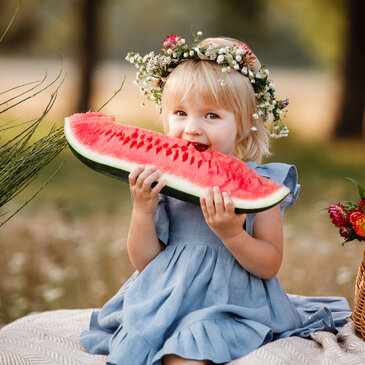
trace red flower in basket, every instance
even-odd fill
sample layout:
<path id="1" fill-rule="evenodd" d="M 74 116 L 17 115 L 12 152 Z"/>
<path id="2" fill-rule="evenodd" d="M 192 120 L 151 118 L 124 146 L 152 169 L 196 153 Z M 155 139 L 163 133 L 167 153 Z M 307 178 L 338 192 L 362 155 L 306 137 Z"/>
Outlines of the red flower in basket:
<path id="1" fill-rule="evenodd" d="M 332 222 L 339 230 L 340 235 L 346 239 L 342 244 L 356 239 L 360 241 L 365 241 L 365 190 L 363 186 L 362 186 L 353 179 L 348 179 L 356 185 L 357 185 L 360 196 L 361 201 L 358 205 L 354 203 L 349 202 L 343 203 L 339 203 L 332 205 L 328 207 L 328 212 Z"/>
<path id="2" fill-rule="evenodd" d="M 348 218 L 348 212 L 346 211 L 344 207 L 341 203 L 336 203 L 338 204 L 332 205 L 328 208 L 328 212 L 332 221 L 332 222 L 336 227 L 341 228 L 346 227 L 349 225 Z"/>

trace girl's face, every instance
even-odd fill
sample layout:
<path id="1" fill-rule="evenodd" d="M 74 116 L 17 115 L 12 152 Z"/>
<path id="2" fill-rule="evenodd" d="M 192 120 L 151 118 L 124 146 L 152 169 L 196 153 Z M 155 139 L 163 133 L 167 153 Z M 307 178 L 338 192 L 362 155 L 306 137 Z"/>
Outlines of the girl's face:
<path id="1" fill-rule="evenodd" d="M 199 98 L 190 97 L 188 100 L 172 105 L 168 117 L 169 132 L 168 135 L 180 138 L 192 142 L 199 151 L 210 150 L 217 151 L 229 155 L 233 155 L 237 134 L 237 128 L 235 118 L 233 113 L 224 109 L 212 105 L 208 105 Z"/>

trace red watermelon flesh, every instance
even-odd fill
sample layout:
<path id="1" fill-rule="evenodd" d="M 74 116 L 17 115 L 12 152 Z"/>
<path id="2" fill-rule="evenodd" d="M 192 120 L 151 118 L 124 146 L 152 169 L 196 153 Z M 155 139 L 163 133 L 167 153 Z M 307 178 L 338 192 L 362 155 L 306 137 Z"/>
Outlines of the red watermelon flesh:
<path id="1" fill-rule="evenodd" d="M 118 170 L 129 172 L 137 165 L 155 165 L 161 170 L 169 188 L 178 192 L 177 197 L 188 201 L 198 202 L 198 198 L 203 195 L 205 188 L 217 186 L 222 190 L 229 193 L 237 208 L 242 211 L 259 211 L 270 207 L 278 203 L 289 193 L 289 189 L 274 181 L 261 176 L 249 168 L 247 164 L 235 157 L 212 151 L 199 151 L 188 141 L 136 127 L 114 123 L 114 117 L 91 112 L 82 114 L 75 114 L 65 119 L 65 135 L 72 150 L 84 163 L 97 170 L 118 177 L 126 177 L 125 173 L 118 176 Z M 184 199 L 185 194 L 191 195 L 194 199 Z"/>

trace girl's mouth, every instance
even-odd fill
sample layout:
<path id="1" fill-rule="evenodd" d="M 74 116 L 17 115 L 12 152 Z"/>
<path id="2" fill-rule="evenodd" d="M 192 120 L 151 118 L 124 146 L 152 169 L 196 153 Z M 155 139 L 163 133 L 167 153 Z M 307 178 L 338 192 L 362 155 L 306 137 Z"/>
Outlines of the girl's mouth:
<path id="1" fill-rule="evenodd" d="M 201 152 L 206 151 L 209 147 L 208 145 L 196 142 L 191 142 L 188 144 L 192 144 L 197 151 Z"/>

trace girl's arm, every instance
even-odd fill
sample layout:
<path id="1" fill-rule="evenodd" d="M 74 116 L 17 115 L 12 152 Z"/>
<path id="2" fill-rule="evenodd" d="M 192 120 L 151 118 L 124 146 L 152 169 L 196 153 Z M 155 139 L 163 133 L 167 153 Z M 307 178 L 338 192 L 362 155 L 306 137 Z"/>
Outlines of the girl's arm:
<path id="1" fill-rule="evenodd" d="M 158 239 L 155 226 L 154 217 L 153 217 L 158 205 L 158 195 L 165 184 L 163 179 L 153 188 L 150 186 L 161 176 L 161 172 L 154 167 L 138 167 L 130 173 L 129 178 L 130 187 L 133 197 L 134 202 L 127 242 L 128 253 L 131 261 L 136 270 L 140 272 L 147 266 L 149 262 L 157 256 L 163 249 L 163 245 Z"/>
<path id="2" fill-rule="evenodd" d="M 235 214 L 233 202 L 227 193 L 221 194 L 218 188 L 214 188 L 213 191 L 209 190 L 201 201 L 202 210 L 208 225 L 221 240 L 236 259 L 247 271 L 263 279 L 271 279 L 276 275 L 281 265 L 283 256 L 283 237 L 280 208 L 279 205 L 265 211 L 258 213 L 255 218 L 252 237 L 243 228 L 243 224 L 246 218 L 246 214 Z"/>

